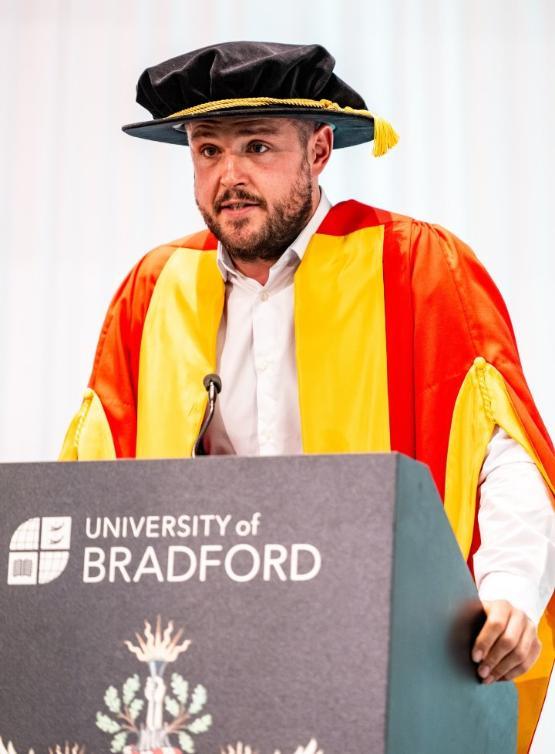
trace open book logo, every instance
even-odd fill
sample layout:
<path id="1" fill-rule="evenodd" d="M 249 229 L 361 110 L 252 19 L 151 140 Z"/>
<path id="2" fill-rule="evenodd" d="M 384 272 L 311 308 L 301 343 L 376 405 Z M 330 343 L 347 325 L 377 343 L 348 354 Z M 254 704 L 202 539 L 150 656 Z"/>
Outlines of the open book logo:
<path id="1" fill-rule="evenodd" d="M 64 570 L 68 562 L 71 536 L 71 517 L 35 517 L 27 520 L 18 527 L 11 538 L 8 567 L 8 585 L 32 585 L 49 583 L 58 577 Z"/>

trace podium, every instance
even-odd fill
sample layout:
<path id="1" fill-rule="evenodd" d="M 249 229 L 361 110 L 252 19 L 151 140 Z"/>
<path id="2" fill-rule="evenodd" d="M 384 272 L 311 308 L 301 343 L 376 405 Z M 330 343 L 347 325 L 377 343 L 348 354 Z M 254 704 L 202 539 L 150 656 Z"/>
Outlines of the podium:
<path id="1" fill-rule="evenodd" d="M 41 753 L 69 741 L 91 754 L 153 752 L 221 754 L 298 754 L 507 754 L 516 748 L 516 693 L 513 683 L 480 684 L 469 651 L 484 618 L 475 587 L 455 541 L 427 468 L 396 453 L 267 457 L 205 457 L 183 460 L 0 464 L 0 668 L 0 735 L 5 749 L 9 740 L 18 754 Z"/>

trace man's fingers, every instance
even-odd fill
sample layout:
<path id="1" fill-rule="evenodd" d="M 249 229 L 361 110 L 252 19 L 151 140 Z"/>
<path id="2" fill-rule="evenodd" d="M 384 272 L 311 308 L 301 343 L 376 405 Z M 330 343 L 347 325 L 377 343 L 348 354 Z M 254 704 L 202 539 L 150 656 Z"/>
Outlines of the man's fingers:
<path id="1" fill-rule="evenodd" d="M 483 602 L 487 619 L 474 645 L 472 652 L 473 661 L 478 663 L 477 673 L 487 685 L 498 680 L 512 680 L 528 670 L 536 660 L 541 650 L 541 643 L 538 638 L 536 627 L 523 611 L 516 608 L 505 601 Z"/>
<path id="2" fill-rule="evenodd" d="M 472 652 L 472 659 L 478 663 L 484 660 L 497 640 L 503 633 L 508 623 L 511 613 L 511 606 L 507 601 L 483 602 L 487 618 L 475 642 Z"/>
<path id="3" fill-rule="evenodd" d="M 494 681 L 502 678 L 513 672 L 516 668 L 520 668 L 519 675 L 529 669 L 538 657 L 542 646 L 537 638 L 536 630 L 534 624 L 526 619 L 526 626 L 515 648 L 499 661 L 498 664 L 492 667 L 490 678 Z M 489 662 L 486 658 L 485 662 Z"/>
<path id="4" fill-rule="evenodd" d="M 541 642 L 538 641 L 538 648 L 537 653 L 533 659 L 522 664 L 517 666 L 498 679 L 500 681 L 509 681 L 513 680 L 528 671 L 538 657 L 541 650 Z"/>
<path id="5" fill-rule="evenodd" d="M 519 665 L 511 670 L 505 675 L 497 679 L 498 682 L 509 681 L 514 679 L 525 672 L 527 671 L 524 665 Z M 489 679 L 488 683 L 493 683 L 493 678 Z"/>
<path id="6" fill-rule="evenodd" d="M 529 622 L 524 613 L 518 610 L 513 610 L 505 627 L 489 651 L 485 655 L 478 669 L 479 674 L 483 679 L 495 671 L 495 676 L 498 677 L 503 674 L 496 671 L 499 663 L 510 656 L 519 646 Z M 518 662 L 513 663 L 510 667 L 521 663 L 525 657 L 519 657 Z"/>

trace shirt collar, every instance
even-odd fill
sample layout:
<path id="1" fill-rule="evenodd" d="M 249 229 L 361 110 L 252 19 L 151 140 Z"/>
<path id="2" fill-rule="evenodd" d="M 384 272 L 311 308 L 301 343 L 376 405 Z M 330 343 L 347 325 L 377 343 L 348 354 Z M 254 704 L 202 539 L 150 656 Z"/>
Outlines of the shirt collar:
<path id="1" fill-rule="evenodd" d="M 317 208 L 308 223 L 299 234 L 296 239 L 272 267 L 285 265 L 294 253 L 301 261 L 310 240 L 328 213 L 332 206 L 323 189 L 320 187 L 320 201 Z M 227 280 L 230 274 L 234 276 L 241 275 L 234 265 L 232 259 L 219 240 L 217 246 L 217 264 L 224 281 Z"/>

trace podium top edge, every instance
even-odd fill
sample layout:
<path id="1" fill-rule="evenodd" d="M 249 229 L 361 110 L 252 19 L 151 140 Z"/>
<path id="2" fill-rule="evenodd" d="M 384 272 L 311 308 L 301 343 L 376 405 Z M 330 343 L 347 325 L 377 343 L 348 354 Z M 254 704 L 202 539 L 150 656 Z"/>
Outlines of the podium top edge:
<path id="1" fill-rule="evenodd" d="M 0 461 L 0 469 L 12 469 L 16 467 L 34 468 L 39 466 L 43 467 L 72 466 L 120 465 L 139 464 L 144 465 L 177 464 L 183 462 L 208 463 L 231 463 L 255 460 L 266 463 L 282 462 L 288 459 L 296 461 L 307 462 L 319 459 L 357 458 L 363 456 L 395 463 L 402 458 L 414 462 L 416 460 L 398 451 L 369 453 L 364 452 L 336 453 L 325 453 L 321 454 L 311 453 L 275 455 L 217 455 L 201 456 L 196 458 L 184 457 L 166 457 L 147 459 L 130 458 L 110 460 L 64 461 L 53 460 L 23 461 Z"/>

